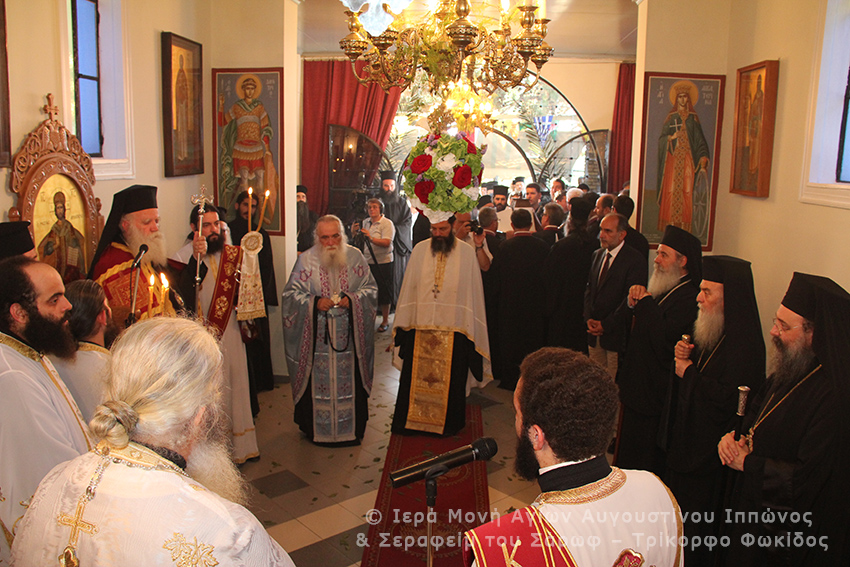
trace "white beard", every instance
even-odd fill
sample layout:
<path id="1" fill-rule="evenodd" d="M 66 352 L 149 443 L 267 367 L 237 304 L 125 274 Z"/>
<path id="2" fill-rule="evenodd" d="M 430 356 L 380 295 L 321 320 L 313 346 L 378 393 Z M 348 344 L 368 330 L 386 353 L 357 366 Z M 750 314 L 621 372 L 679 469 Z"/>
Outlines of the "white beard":
<path id="1" fill-rule="evenodd" d="M 168 256 L 166 250 L 166 244 L 164 234 L 158 231 L 147 236 L 139 229 L 131 224 L 128 225 L 126 233 L 122 233 L 125 241 L 132 254 L 136 256 L 142 243 L 148 245 L 148 251 L 143 258 L 141 263 L 145 265 L 162 266 L 166 266 Z"/>
<path id="2" fill-rule="evenodd" d="M 194 479 L 211 491 L 228 500 L 244 506 L 248 499 L 247 482 L 231 459 L 231 453 L 226 442 L 210 439 L 206 439 L 196 444 L 187 460 L 186 472 Z"/>
<path id="3" fill-rule="evenodd" d="M 711 349 L 716 346 L 723 335 L 725 330 L 725 318 L 722 304 L 716 307 L 716 312 L 710 313 L 700 308 L 694 327 L 694 342 L 703 352 Z"/>
<path id="4" fill-rule="evenodd" d="M 341 244 L 340 246 L 322 247 L 320 250 L 320 261 L 323 267 L 330 269 L 338 269 L 346 264 L 346 252 L 344 247 Z"/>
<path id="5" fill-rule="evenodd" d="M 681 267 L 675 266 L 668 272 L 663 270 L 656 264 L 648 284 L 647 291 L 651 294 L 653 298 L 657 298 L 662 295 L 668 292 L 676 286 L 683 275 Z"/>

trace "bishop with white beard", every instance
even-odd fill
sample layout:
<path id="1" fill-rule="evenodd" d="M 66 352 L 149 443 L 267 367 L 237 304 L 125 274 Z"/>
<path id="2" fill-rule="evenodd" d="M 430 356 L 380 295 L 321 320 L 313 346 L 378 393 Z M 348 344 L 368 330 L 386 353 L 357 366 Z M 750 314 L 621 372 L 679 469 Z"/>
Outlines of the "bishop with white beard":
<path id="1" fill-rule="evenodd" d="M 308 439 L 318 444 L 358 445 L 364 434 L 368 415 L 368 397 L 371 390 L 374 364 L 374 328 L 377 306 L 377 285 L 363 254 L 347 243 L 341 220 L 332 214 L 317 219 L 315 245 L 298 257 L 282 296 L 282 307 L 285 351 L 295 404 L 295 421 Z"/>
<path id="2" fill-rule="evenodd" d="M 662 446 L 666 444 L 666 427 L 662 427 L 662 415 L 670 399 L 676 399 L 670 374 L 674 355 L 674 346 L 683 334 L 691 334 L 697 313 L 696 297 L 702 277 L 700 241 L 690 233 L 671 225 L 666 228 L 654 262 L 654 271 L 647 287 L 636 285 L 629 290 L 628 304 L 633 310 L 634 319 L 623 364 L 618 375 L 618 381 L 623 409 L 615 464 L 620 467 L 648 470 L 660 476 L 664 472 L 666 458 Z"/>
<path id="3" fill-rule="evenodd" d="M 123 328 L 130 312 L 133 300 L 133 286 L 136 281 L 133 263 L 143 244 L 148 249 L 141 259 L 136 293 L 135 320 L 139 320 L 157 315 L 176 315 L 175 302 L 180 302 L 173 289 L 167 296 L 164 292 L 160 272 L 168 273 L 166 245 L 164 235 L 159 230 L 160 219 L 157 204 L 157 188 L 152 186 L 134 185 L 115 194 L 109 216 L 103 230 L 88 276 L 102 286 L 111 307 L 114 321 Z"/>
<path id="4" fill-rule="evenodd" d="M 706 541 L 707 537 L 718 534 L 724 478 L 722 465 L 716 454 L 716 444 L 725 433 L 735 428 L 739 386 L 746 386 L 755 391 L 764 381 L 765 349 L 750 262 L 727 256 L 709 256 L 703 258 L 703 278 L 697 300 L 699 311 L 693 332 L 693 345 L 683 340 L 677 343 L 675 366 L 677 397 L 669 400 L 664 414 L 670 433 L 664 480 L 675 496 L 682 511 L 688 513 L 684 525 L 688 541 Z M 686 548 L 687 565 L 713 565 L 713 550 L 702 544 Z M 689 521 L 695 517 L 703 517 L 709 512 L 714 512 L 715 523 Z"/>

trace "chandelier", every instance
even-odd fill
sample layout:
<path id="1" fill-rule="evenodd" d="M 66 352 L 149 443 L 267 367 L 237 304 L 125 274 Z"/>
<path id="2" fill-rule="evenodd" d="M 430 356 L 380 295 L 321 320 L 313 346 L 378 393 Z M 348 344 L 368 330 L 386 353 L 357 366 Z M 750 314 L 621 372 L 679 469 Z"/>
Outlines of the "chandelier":
<path id="1" fill-rule="evenodd" d="M 498 89 L 506 90 L 523 84 L 527 90 L 536 84 L 541 69 L 555 51 L 545 41 L 548 19 L 535 17 L 536 5 L 526 4 L 516 6 L 513 12 L 503 5 L 498 23 L 492 31 L 487 29 L 485 15 L 478 16 L 479 24 L 473 24 L 468 18 L 471 9 L 468 0 L 441 0 L 436 10 L 420 19 L 420 23 L 406 27 L 388 11 L 395 5 L 379 4 L 380 0 L 371 0 L 384 9 L 376 12 L 372 7 L 362 13 L 369 23 L 364 30 L 360 16 L 364 0 L 341 0 L 347 7 L 349 34 L 340 41 L 340 47 L 349 59 L 359 82 L 364 85 L 375 83 L 386 91 L 395 86 L 403 90 L 409 87 L 420 69 L 426 73 L 430 91 L 447 102 L 452 99 L 448 96 L 459 85 L 465 85 L 477 95 L 490 95 Z M 518 12 L 521 29 L 517 35 L 511 36 L 511 22 Z M 356 61 L 366 61 L 358 74 Z M 530 72 L 529 61 L 535 65 L 536 73 Z M 468 115 L 476 114 L 470 106 Z"/>

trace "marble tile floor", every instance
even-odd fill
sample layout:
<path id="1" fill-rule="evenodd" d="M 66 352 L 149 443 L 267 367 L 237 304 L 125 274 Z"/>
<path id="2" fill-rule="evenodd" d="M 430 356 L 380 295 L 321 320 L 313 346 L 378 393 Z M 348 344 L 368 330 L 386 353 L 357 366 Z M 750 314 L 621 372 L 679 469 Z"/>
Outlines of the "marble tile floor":
<path id="1" fill-rule="evenodd" d="M 274 390 L 260 394 L 261 412 L 255 420 L 261 456 L 258 461 L 247 463 L 240 468 L 252 485 L 251 510 L 266 527 L 268 531 L 287 551 L 297 566 L 346 567 L 359 564 L 363 552 L 362 543 L 368 528 L 364 514 L 374 506 L 390 435 L 389 431 L 398 387 L 398 371 L 391 365 L 391 352 L 385 351 L 391 341 L 391 332 L 376 333 L 375 371 L 373 390 L 369 401 L 370 415 L 362 445 L 357 447 L 336 448 L 316 447 L 303 436 L 293 421 L 293 403 L 291 389 L 286 379 L 279 380 Z M 499 454 L 487 465 L 491 508 L 500 514 L 529 504 L 539 493 L 537 484 L 520 479 L 512 472 L 515 437 L 512 392 L 499 389 L 491 382 L 486 388 L 473 390 L 467 402 L 481 405 L 484 423 L 484 435 L 495 438 L 499 446 Z"/>

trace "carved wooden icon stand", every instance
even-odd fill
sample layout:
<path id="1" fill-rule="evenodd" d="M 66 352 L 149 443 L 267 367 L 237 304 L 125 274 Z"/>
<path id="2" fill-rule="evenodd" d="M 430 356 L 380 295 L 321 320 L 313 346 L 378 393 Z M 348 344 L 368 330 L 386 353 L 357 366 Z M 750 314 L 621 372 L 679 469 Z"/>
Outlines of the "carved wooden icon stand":
<path id="1" fill-rule="evenodd" d="M 8 215 L 10 220 L 24 220 L 32 223 L 37 197 L 44 184 L 54 175 L 62 175 L 71 180 L 83 203 L 85 228 L 84 232 L 86 257 L 89 263 L 95 252 L 104 223 L 103 217 L 100 213 L 101 205 L 100 199 L 94 196 L 93 186 L 96 182 L 91 158 L 83 149 L 80 142 L 56 117 L 59 110 L 54 104 L 53 94 L 47 94 L 47 103 L 41 110 L 49 116 L 28 134 L 12 161 L 11 190 L 18 195 L 17 205 L 10 208 Z M 34 237 L 33 223 L 29 230 Z"/>

